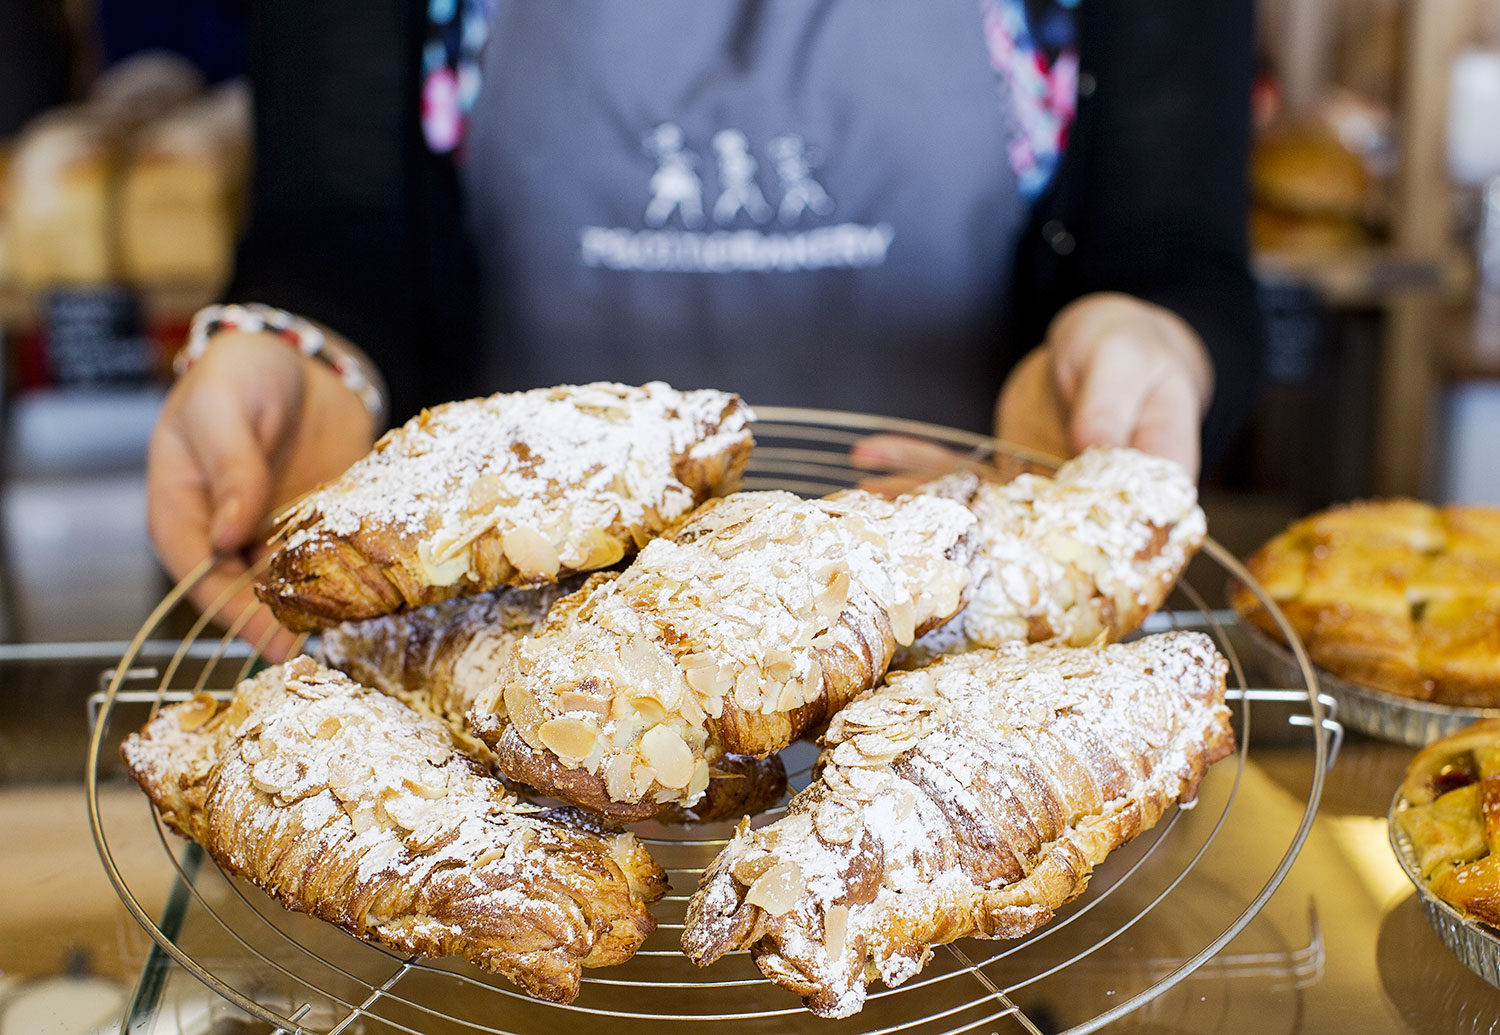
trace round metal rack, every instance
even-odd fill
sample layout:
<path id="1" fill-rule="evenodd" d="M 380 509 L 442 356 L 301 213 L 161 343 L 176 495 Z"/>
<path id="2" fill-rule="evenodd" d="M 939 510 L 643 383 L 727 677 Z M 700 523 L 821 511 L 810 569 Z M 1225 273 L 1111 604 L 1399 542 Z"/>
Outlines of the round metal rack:
<path id="1" fill-rule="evenodd" d="M 1229 660 L 1238 752 L 1209 771 L 1193 808 L 1177 808 L 1099 866 L 1088 891 L 1035 933 L 1018 941 L 969 940 L 938 948 L 927 967 L 898 989 L 874 988 L 862 1014 L 832 1022 L 808 1014 L 794 996 L 765 982 L 744 951 L 700 970 L 678 948 L 686 905 L 701 873 L 731 836 L 732 823 L 633 826 L 669 875 L 673 890 L 653 909 L 660 927 L 633 959 L 618 967 L 585 972 L 581 994 L 568 1006 L 530 1000 L 512 985 L 458 961 L 399 957 L 281 906 L 250 885 L 226 876 L 195 847 L 164 828 L 143 795 L 125 790 L 117 744 L 163 704 L 205 691 L 224 696 L 264 662 L 235 636 L 245 621 L 230 605 L 256 575 L 254 568 L 224 591 L 181 636 L 165 636 L 166 624 L 213 566 L 207 562 L 168 595 L 137 636 L 98 697 L 88 769 L 89 808 L 100 857 L 123 902 L 155 942 L 159 967 L 179 966 L 247 1014 L 288 1032 L 525 1035 L 591 1030 L 672 1035 L 717 1027 L 727 1032 L 922 1035 L 1095 1030 L 1139 1009 L 1194 974 L 1248 925 L 1284 878 L 1310 830 L 1339 728 L 1326 716 L 1313 671 L 1298 645 L 1299 678 L 1277 690 L 1249 687 L 1227 614 L 1209 609 L 1187 581 L 1147 628 L 1196 627 L 1211 633 Z M 1050 466 L 1049 461 L 971 434 L 913 422 L 790 408 L 761 408 L 745 489 L 781 488 L 812 496 L 872 481 L 890 487 L 922 465 L 959 466 L 996 479 Z M 1240 790 L 1258 746 L 1273 739 L 1305 755 L 1310 776 L 1305 800 L 1270 816 Z M 1230 554 L 1210 540 L 1197 564 L 1212 564 L 1211 586 L 1230 576 L 1255 585 Z M 807 784 L 817 747 L 801 741 L 783 753 L 794 790 Z M 754 819 L 756 825 L 777 819 L 784 804 Z"/>

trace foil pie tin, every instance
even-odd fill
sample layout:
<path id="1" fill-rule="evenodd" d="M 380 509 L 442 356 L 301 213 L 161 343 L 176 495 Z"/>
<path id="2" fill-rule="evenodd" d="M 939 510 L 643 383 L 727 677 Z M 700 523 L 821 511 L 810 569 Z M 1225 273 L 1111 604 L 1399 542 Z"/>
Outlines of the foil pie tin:
<path id="1" fill-rule="evenodd" d="M 1396 821 L 1396 815 L 1407 805 L 1399 790 L 1392 803 L 1388 817 L 1388 830 L 1391 846 L 1404 873 L 1415 887 L 1424 915 L 1443 944 L 1470 970 L 1493 986 L 1500 988 L 1500 933 L 1477 921 L 1466 917 L 1461 911 L 1432 892 L 1421 876 L 1412 843 Z"/>
<path id="2" fill-rule="evenodd" d="M 1500 716 L 1500 708 L 1465 707 L 1418 700 L 1379 690 L 1346 680 L 1317 667 L 1320 691 L 1332 697 L 1337 704 L 1333 717 L 1346 727 L 1376 738 L 1420 748 L 1481 719 Z M 1303 677 L 1291 651 L 1251 623 L 1242 619 L 1241 623 L 1267 676 L 1283 685 L 1298 685 Z"/>

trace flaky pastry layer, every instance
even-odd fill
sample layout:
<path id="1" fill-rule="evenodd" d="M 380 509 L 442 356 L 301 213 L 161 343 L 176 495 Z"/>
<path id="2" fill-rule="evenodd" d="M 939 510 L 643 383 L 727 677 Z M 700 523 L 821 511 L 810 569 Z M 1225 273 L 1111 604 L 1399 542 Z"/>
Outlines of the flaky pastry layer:
<path id="1" fill-rule="evenodd" d="M 896 648 L 959 611 L 971 581 L 973 515 L 960 503 L 919 493 L 890 500 L 853 490 L 816 501 L 781 492 L 741 493 L 709 502 L 666 538 L 651 542 L 623 573 L 594 575 L 580 592 L 558 601 L 537 633 L 516 645 L 514 677 L 478 701 L 470 719 L 482 738 L 496 746 L 505 774 L 586 808 L 622 817 L 641 818 L 667 802 L 692 803 L 705 788 L 711 764 L 726 752 L 761 756 L 780 750 L 882 677 Z"/>
<path id="2" fill-rule="evenodd" d="M 924 670 L 893 673 L 886 684 L 860 697 L 835 717 L 826 734 L 822 770 L 812 785 L 792 799 L 785 817 L 755 831 L 744 824 L 704 877 L 690 904 L 683 936 L 684 951 L 702 966 L 737 948 L 749 948 L 767 978 L 802 995 L 808 1008 L 822 1016 L 845 1017 L 861 1009 L 869 980 L 899 985 L 925 966 L 933 946 L 963 937 L 1017 938 L 1049 920 L 1055 909 L 1084 891 L 1092 870 L 1113 849 L 1154 824 L 1171 804 L 1193 798 L 1208 765 L 1232 751 L 1233 736 L 1223 698 L 1227 665 L 1201 633 L 1170 633 L 1126 644 L 1087 648 L 1011 645 L 945 657 Z"/>
<path id="3" fill-rule="evenodd" d="M 1118 640 L 1133 630 L 1163 602 L 1206 536 L 1206 523 L 1191 476 L 1174 462 L 1127 448 L 1095 448 L 1062 464 L 1053 477 L 1029 473 L 1002 484 L 971 480 L 966 492 L 950 476 L 931 488 L 966 500 L 978 519 L 980 575 L 967 608 L 954 620 L 926 636 L 895 662 L 896 667 L 918 667 L 940 654 L 1016 641 L 1078 646 Z"/>
<path id="4" fill-rule="evenodd" d="M 128 768 L 172 828 L 200 843 L 222 868 L 265 889 L 284 904 L 400 952 L 461 957 L 516 982 L 534 996 L 568 1002 L 578 993 L 580 968 L 613 965 L 630 957 L 655 927 L 647 905 L 666 891 L 665 876 L 633 836 L 577 827 L 517 799 L 457 748 L 446 726 L 303 656 L 245 681 L 226 708 L 204 694 L 162 710 L 122 747 Z"/>
<path id="5" fill-rule="evenodd" d="M 288 629 L 312 630 L 506 585 L 536 585 L 614 565 L 712 495 L 733 488 L 753 446 L 748 424 L 753 415 L 737 396 L 711 390 L 680 392 L 655 381 L 638 388 L 608 383 L 566 386 L 453 402 L 431 408 L 379 439 L 372 452 L 279 517 L 273 539 L 275 550 L 256 592 Z"/>

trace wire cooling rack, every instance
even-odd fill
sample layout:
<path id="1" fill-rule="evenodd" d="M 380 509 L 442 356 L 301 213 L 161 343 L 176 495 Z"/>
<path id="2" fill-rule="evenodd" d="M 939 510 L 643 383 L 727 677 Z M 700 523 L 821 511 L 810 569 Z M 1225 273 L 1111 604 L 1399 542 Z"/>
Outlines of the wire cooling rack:
<path id="1" fill-rule="evenodd" d="M 765 982 L 744 951 L 699 970 L 678 949 L 687 899 L 733 830 L 729 822 L 674 827 L 647 821 L 633 828 L 668 874 L 673 889 L 654 909 L 659 928 L 630 962 L 585 973 L 579 998 L 568 1006 L 533 1001 L 510 984 L 458 961 L 400 957 L 277 904 L 252 886 L 223 874 L 198 848 L 166 830 L 142 795 L 123 791 L 118 742 L 163 705 L 203 691 L 225 697 L 261 664 L 257 650 L 235 638 L 244 622 L 224 611 L 233 586 L 179 637 L 163 633 L 209 562 L 169 593 L 134 640 L 94 701 L 87 785 L 94 836 L 109 879 L 156 946 L 138 993 L 130 1030 L 156 1030 L 146 1022 L 169 968 L 176 964 L 254 1019 L 293 1034 L 530 1035 L 596 1030 L 671 1035 L 715 1028 L 735 1033 L 851 1035 L 941 1035 L 1094 1031 L 1136 1010 L 1200 970 L 1231 981 L 1241 967 L 1223 948 L 1250 922 L 1282 881 L 1308 834 L 1339 735 L 1298 644 L 1299 678 L 1280 688 L 1250 687 L 1228 614 L 1211 610 L 1186 579 L 1147 629 L 1194 627 L 1211 633 L 1229 660 L 1238 752 L 1209 771 L 1194 807 L 1172 809 L 1157 826 L 1115 852 L 1095 873 L 1088 891 L 1040 930 L 1016 942 L 968 940 L 939 948 L 923 972 L 896 989 L 873 988 L 864 1012 L 842 1021 L 822 1020 L 804 1011 L 796 997 Z M 791 408 L 760 409 L 746 489 L 781 488 L 814 496 L 892 474 L 854 458 L 851 448 L 875 435 L 895 435 L 919 447 L 905 468 L 937 456 L 995 479 L 1050 466 L 1049 461 L 967 433 L 912 422 Z M 1241 791 L 1259 751 L 1305 755 L 1310 775 L 1306 797 L 1291 808 L 1267 809 L 1262 796 Z M 1206 586 L 1238 577 L 1274 608 L 1230 554 L 1209 540 L 1198 563 L 1214 567 Z M 783 753 L 793 790 L 807 785 L 817 748 L 801 741 Z M 784 812 L 784 802 L 753 821 L 769 823 Z"/>

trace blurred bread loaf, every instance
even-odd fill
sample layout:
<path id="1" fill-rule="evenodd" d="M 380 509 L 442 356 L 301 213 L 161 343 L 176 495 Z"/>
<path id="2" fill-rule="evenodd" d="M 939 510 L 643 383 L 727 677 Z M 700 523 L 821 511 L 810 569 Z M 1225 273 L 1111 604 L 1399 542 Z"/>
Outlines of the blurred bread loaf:
<path id="1" fill-rule="evenodd" d="M 20 288 L 32 290 L 53 286 L 98 283 L 111 280 L 115 269 L 111 211 L 114 168 L 120 152 L 120 136 L 83 106 L 52 110 L 31 123 L 17 140 L 2 191 L 9 226 L 7 251 L 11 278 Z"/>
<path id="2" fill-rule="evenodd" d="M 247 167 L 250 126 L 249 93 L 241 83 L 223 86 L 167 115 L 144 125 L 136 134 L 121 183 L 118 214 L 121 273 L 129 281 L 137 283 L 222 283 L 228 277 L 238 225 Z"/>
<path id="3" fill-rule="evenodd" d="M 240 222 L 249 159 L 250 99 L 244 83 L 234 82 L 203 93 L 202 78 L 190 64 L 172 55 L 146 54 L 122 62 L 104 72 L 85 103 L 55 109 L 33 120 L 15 140 L 8 163 L 0 164 L 0 279 L 27 293 L 124 281 L 138 287 L 192 285 L 211 295 L 227 277 Z"/>
<path id="4" fill-rule="evenodd" d="M 1254 246 L 1261 251 L 1285 251 L 1300 254 L 1321 254 L 1369 243 L 1369 236 L 1362 222 L 1369 209 L 1371 177 L 1362 159 L 1344 146 L 1334 132 L 1320 121 L 1308 121 L 1267 129 L 1256 142 L 1252 156 L 1251 177 L 1253 199 L 1251 233 Z"/>

